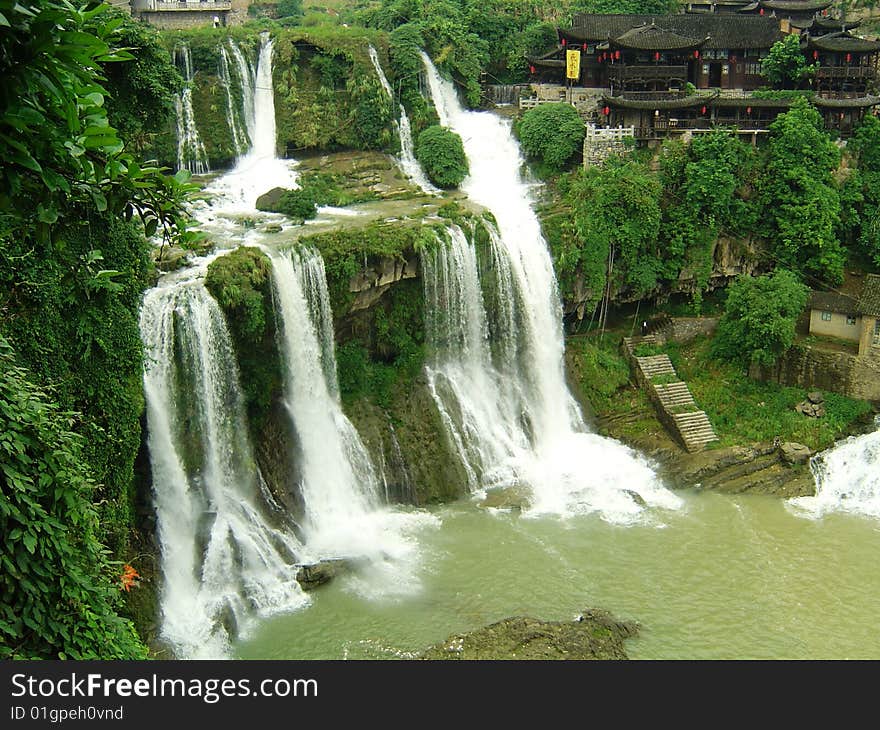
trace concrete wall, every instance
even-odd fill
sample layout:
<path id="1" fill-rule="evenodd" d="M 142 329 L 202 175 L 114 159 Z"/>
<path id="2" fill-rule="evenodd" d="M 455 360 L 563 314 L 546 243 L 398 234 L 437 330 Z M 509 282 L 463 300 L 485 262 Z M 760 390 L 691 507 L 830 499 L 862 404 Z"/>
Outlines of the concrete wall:
<path id="1" fill-rule="evenodd" d="M 809 333 L 819 335 L 830 336 L 854 342 L 859 342 L 861 333 L 862 325 L 861 317 L 855 316 L 855 324 L 847 324 L 848 315 L 831 311 L 831 319 L 827 321 L 822 319 L 823 310 L 811 309 Z"/>
<path id="2" fill-rule="evenodd" d="M 807 346 L 794 347 L 772 368 L 752 366 L 748 374 L 755 379 L 811 390 L 823 390 L 865 400 L 880 401 L 880 348 L 874 348 L 875 357 L 862 357 L 846 353 L 825 351 Z"/>
<path id="3" fill-rule="evenodd" d="M 144 11 L 139 13 L 140 18 L 157 28 L 164 29 L 185 29 L 199 27 L 212 26 L 216 15 L 221 26 L 227 25 L 227 16 L 230 11 L 180 11 L 170 12 Z"/>
<path id="4" fill-rule="evenodd" d="M 671 319 L 671 325 L 666 335 L 667 339 L 671 341 L 685 343 L 691 341 L 700 336 L 708 336 L 713 335 L 718 325 L 719 318 L 715 317 L 676 317 Z"/>
<path id="5" fill-rule="evenodd" d="M 859 354 L 863 356 L 880 356 L 880 337 L 878 337 L 878 318 L 871 316 L 863 316 L 861 335 L 859 341 Z"/>

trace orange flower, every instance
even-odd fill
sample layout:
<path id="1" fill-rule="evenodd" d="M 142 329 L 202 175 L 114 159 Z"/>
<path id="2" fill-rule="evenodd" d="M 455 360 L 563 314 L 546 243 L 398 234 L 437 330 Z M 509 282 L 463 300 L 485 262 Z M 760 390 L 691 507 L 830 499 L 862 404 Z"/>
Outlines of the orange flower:
<path id="1" fill-rule="evenodd" d="M 138 582 L 137 581 L 140 577 L 136 570 L 129 564 L 125 564 L 122 575 L 120 576 L 122 587 L 127 593 L 132 586 L 137 586 Z"/>

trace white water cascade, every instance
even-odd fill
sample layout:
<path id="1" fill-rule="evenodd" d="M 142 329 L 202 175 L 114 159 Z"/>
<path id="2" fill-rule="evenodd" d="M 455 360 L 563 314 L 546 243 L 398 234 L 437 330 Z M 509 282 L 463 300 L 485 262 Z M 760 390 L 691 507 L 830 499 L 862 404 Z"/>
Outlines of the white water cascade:
<path id="1" fill-rule="evenodd" d="M 225 92 L 226 102 L 226 116 L 236 155 L 239 156 L 248 150 L 250 146 L 250 141 L 242 122 L 234 100 L 232 76 L 230 72 L 229 53 L 225 46 L 220 46 L 219 77 Z M 229 44 L 234 45 L 231 40 Z M 244 87 L 242 92 L 246 93 Z"/>
<path id="2" fill-rule="evenodd" d="M 280 509 L 266 489 L 255 464 L 247 428 L 235 355 L 222 312 L 199 280 L 189 279 L 160 286 L 147 292 L 140 313 L 140 329 L 145 347 L 145 387 L 152 475 L 163 570 L 161 634 L 180 658 L 215 658 L 227 655 L 230 640 L 246 632 L 254 617 L 292 610 L 309 602 L 296 581 L 294 564 L 303 551 Z"/>
<path id="3" fill-rule="evenodd" d="M 806 516 L 819 517 L 831 512 L 845 512 L 880 518 L 880 428 L 872 433 L 848 438 L 811 459 L 810 465 L 816 484 L 816 495 L 812 497 L 801 497 L 788 501 Z"/>
<path id="4" fill-rule="evenodd" d="M 520 173 L 523 161 L 508 121 L 490 113 L 463 110 L 452 83 L 442 78 L 427 55 L 422 53 L 430 88 L 441 123 L 461 135 L 471 171 L 461 187 L 472 200 L 487 207 L 497 219 L 498 233 L 491 245 L 491 262 L 482 288 L 487 291 L 482 302 L 477 284 L 484 272 L 477 271 L 475 255 L 456 234 L 429 264 L 425 284 L 428 309 L 442 307 L 436 292 L 444 289 L 442 316 L 456 329 L 447 341 L 434 342 L 435 355 L 428 372 L 440 412 L 480 486 L 525 486 L 530 489 L 532 514 L 596 512 L 607 520 L 625 522 L 640 518 L 641 505 L 677 508 L 681 500 L 664 488 L 648 462 L 634 451 L 615 441 L 589 432 L 564 380 L 561 305 L 551 259 L 532 205 L 531 194 Z"/>
<path id="5" fill-rule="evenodd" d="M 401 147 L 400 156 L 397 160 L 398 165 L 404 174 L 425 193 L 433 195 L 439 194 L 440 190 L 431 183 L 415 155 L 410 121 L 403 104 L 399 104 L 399 119 L 397 125 Z M 393 92 L 381 66 L 376 49 L 370 44 L 368 50 L 370 58 L 382 86 L 389 98 L 393 100 Z"/>
<path id="6" fill-rule="evenodd" d="M 307 550 L 321 558 L 345 557 L 365 561 L 367 572 L 382 574 L 367 590 L 392 593 L 413 588 L 416 563 L 412 559 L 418 545 L 408 536 L 412 531 L 426 525 L 437 525 L 437 520 L 428 514 L 393 511 L 381 504 L 379 480 L 367 451 L 354 427 L 342 411 L 337 384 L 332 320 L 323 261 L 316 251 L 299 248 L 283 252 L 267 251 L 272 261 L 275 302 L 281 324 L 279 342 L 286 370 L 286 404 L 297 438 L 297 462 L 300 466 L 301 480 L 298 486 L 305 508 L 304 538 Z"/>
<path id="7" fill-rule="evenodd" d="M 202 142 L 196 125 L 192 103 L 192 87 L 193 75 L 191 55 L 189 47 L 184 44 L 175 48 L 174 53 L 175 64 L 184 72 L 184 86 L 181 92 L 175 96 L 175 109 L 176 113 L 178 149 L 177 156 L 177 169 L 186 169 L 195 174 L 205 174 L 210 172 L 209 162 L 205 148 Z"/>
<path id="8" fill-rule="evenodd" d="M 242 52 L 235 44 L 230 42 L 230 48 L 243 90 L 245 121 L 251 144 L 250 150 L 239 159 L 234 169 L 225 174 L 206 189 L 227 212 L 252 212 L 256 207 L 256 199 L 263 193 L 275 187 L 296 188 L 296 174 L 293 169 L 295 161 L 279 159 L 276 155 L 276 129 L 273 85 L 272 80 L 272 41 L 268 33 L 262 33 L 260 51 L 252 86 L 250 68 Z"/>

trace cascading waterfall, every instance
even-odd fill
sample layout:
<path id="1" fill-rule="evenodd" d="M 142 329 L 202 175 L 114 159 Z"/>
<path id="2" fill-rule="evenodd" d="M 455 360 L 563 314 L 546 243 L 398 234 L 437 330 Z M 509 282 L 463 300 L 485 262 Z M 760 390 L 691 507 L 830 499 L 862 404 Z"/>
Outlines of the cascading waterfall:
<path id="1" fill-rule="evenodd" d="M 236 155 L 241 155 L 250 148 L 250 140 L 243 126 L 234 100 L 232 79 L 229 62 L 229 53 L 225 46 L 220 46 L 219 77 L 225 92 L 226 102 L 226 115 Z M 242 87 L 243 93 L 247 91 Z"/>
<path id="2" fill-rule="evenodd" d="M 434 195 L 440 193 L 439 189 L 432 185 L 415 155 L 410 121 L 403 104 L 399 104 L 399 119 L 397 126 L 401 147 L 400 156 L 397 160 L 399 166 L 405 175 L 425 193 Z M 389 98 L 393 100 L 393 92 L 381 66 L 376 49 L 372 45 L 368 45 L 369 56 L 382 86 Z"/>
<path id="3" fill-rule="evenodd" d="M 810 467 L 816 483 L 816 495 L 812 497 L 801 497 L 788 501 L 808 516 L 819 517 L 830 512 L 847 512 L 865 515 L 876 518 L 880 517 L 880 428 L 872 433 L 849 438 L 811 459 Z"/>
<path id="4" fill-rule="evenodd" d="M 294 564 L 303 549 L 259 476 L 249 439 L 234 350 L 221 310 L 199 280 L 189 279 L 157 287 L 147 292 L 140 313 L 140 329 L 145 348 L 145 387 L 153 485 L 163 569 L 161 634 L 180 658 L 219 657 L 227 654 L 230 639 L 245 632 L 254 617 L 294 609 L 309 602 L 296 581 Z"/>
<path id="5" fill-rule="evenodd" d="M 297 188 L 296 174 L 292 168 L 296 162 L 279 159 L 276 155 L 276 131 L 274 97 L 272 78 L 272 41 L 267 31 L 261 34 L 261 45 L 255 74 L 251 75 L 250 67 L 243 53 L 233 42 L 229 44 L 243 91 L 245 120 L 251 144 L 250 150 L 238 160 L 235 168 L 213 183 L 206 190 L 215 196 L 216 204 L 229 212 L 254 212 L 259 195 L 275 187 Z"/>
<path id="6" fill-rule="evenodd" d="M 436 519 L 424 513 L 395 512 L 381 505 L 379 480 L 368 453 L 354 427 L 342 411 L 337 384 L 332 320 L 323 261 L 317 252 L 305 247 L 282 252 L 267 250 L 273 265 L 274 299 L 280 322 L 279 343 L 286 369 L 286 405 L 298 440 L 297 457 L 301 474 L 299 488 L 305 508 L 303 531 L 306 547 L 320 557 L 345 557 L 370 561 L 369 569 L 384 574 L 369 590 L 388 591 L 409 590 L 415 582 L 413 554 L 417 551 L 417 544 L 408 538 L 408 533 L 423 526 L 436 524 Z"/>
<path id="7" fill-rule="evenodd" d="M 256 134 L 255 97 L 255 71 L 250 61 L 235 42 L 230 38 L 227 42 L 234 61 L 242 94 L 243 115 L 249 140 L 253 140 Z"/>
<path id="8" fill-rule="evenodd" d="M 174 54 L 175 63 L 184 73 L 184 86 L 182 91 L 175 96 L 175 105 L 177 125 L 177 138 L 178 144 L 177 165 L 178 169 L 186 169 L 195 174 L 205 174 L 210 172 L 209 162 L 205 148 L 202 142 L 196 125 L 192 103 L 192 86 L 193 76 L 191 55 L 189 47 L 185 45 L 175 47 Z"/>
<path id="9" fill-rule="evenodd" d="M 477 295 L 478 270 L 475 256 L 465 250 L 458 236 L 453 234 L 434 260 L 427 258 L 430 274 L 425 283 L 428 309 L 444 305 L 432 300 L 438 281 L 449 282 L 443 315 L 455 329 L 446 339 L 433 342 L 436 354 L 429 369 L 437 404 L 480 486 L 525 485 L 531 490 L 531 513 L 597 512 L 611 521 L 631 521 L 643 511 L 639 504 L 676 508 L 681 500 L 663 487 L 647 461 L 622 444 L 589 432 L 564 380 L 561 304 L 551 260 L 528 189 L 520 173 L 523 162 L 508 121 L 490 113 L 463 110 L 452 83 L 441 78 L 429 57 L 422 53 L 430 88 L 441 123 L 461 135 L 471 171 L 461 187 L 471 199 L 489 208 L 499 225 L 490 250 L 493 266 L 487 267 L 484 303 Z"/>

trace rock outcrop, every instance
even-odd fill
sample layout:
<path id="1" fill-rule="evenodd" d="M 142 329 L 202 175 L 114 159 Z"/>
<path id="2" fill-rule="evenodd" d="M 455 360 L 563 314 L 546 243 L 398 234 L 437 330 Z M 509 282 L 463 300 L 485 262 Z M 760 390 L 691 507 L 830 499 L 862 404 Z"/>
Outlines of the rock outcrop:
<path id="1" fill-rule="evenodd" d="M 623 640 L 637 635 L 639 628 L 636 623 L 617 620 L 604 610 L 588 609 L 572 621 L 545 621 L 528 617 L 510 617 L 471 632 L 452 635 L 443 642 L 427 649 L 418 658 L 429 660 L 628 660 Z"/>

